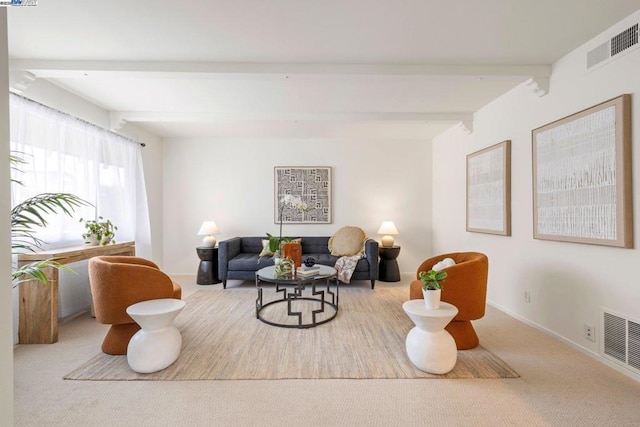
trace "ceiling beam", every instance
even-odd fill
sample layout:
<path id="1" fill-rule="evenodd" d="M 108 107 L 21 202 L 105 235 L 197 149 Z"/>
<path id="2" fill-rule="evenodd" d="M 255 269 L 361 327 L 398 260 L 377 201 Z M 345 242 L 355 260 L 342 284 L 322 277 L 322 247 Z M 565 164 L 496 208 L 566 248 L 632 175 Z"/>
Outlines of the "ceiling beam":
<path id="1" fill-rule="evenodd" d="M 402 76 L 427 76 L 431 77 L 444 76 L 483 78 L 498 77 L 547 77 L 551 75 L 551 65 L 489 65 L 467 64 L 458 65 L 414 64 L 349 64 L 311 63 L 232 63 L 210 62 L 169 62 L 147 61 L 86 61 L 10 59 L 8 67 L 12 70 L 24 70 L 32 72 L 41 78 L 79 78 L 104 73 L 125 73 L 129 75 L 153 75 L 157 77 L 165 76 L 170 77 L 176 74 L 186 74 L 196 76 L 253 75 L 275 76 L 281 78 L 290 75 L 371 75 Z"/>
<path id="2" fill-rule="evenodd" d="M 364 112 L 342 113 L 297 113 L 261 112 L 236 113 L 222 112 L 159 112 L 137 111 L 117 111 L 109 113 L 113 122 L 125 121 L 130 122 L 204 122 L 236 120 L 241 121 L 375 121 L 393 121 L 397 122 L 406 121 L 432 123 L 454 123 L 473 120 L 473 112 L 430 113 L 420 112 Z"/>
<path id="3" fill-rule="evenodd" d="M 137 111 L 115 111 L 109 113 L 111 130 L 119 131 L 128 123 L 155 123 L 159 122 L 172 123 L 203 123 L 227 121 L 287 121 L 292 122 L 315 121 L 338 122 L 392 122 L 396 123 L 405 122 L 421 122 L 425 124 L 458 124 L 467 134 L 473 131 L 473 112 L 434 113 L 412 112 L 401 113 L 397 112 L 338 113 L 240 113 L 216 112 L 159 112 Z"/>

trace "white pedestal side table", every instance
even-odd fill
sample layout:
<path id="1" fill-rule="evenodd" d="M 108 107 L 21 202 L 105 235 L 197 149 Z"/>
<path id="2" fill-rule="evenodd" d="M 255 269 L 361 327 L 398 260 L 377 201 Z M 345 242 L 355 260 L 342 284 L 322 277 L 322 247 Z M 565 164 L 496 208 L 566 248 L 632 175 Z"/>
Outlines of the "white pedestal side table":
<path id="1" fill-rule="evenodd" d="M 149 373 L 159 371 L 171 365 L 180 355 L 182 340 L 181 335 L 177 328 L 173 325 L 173 321 L 185 305 L 185 301 L 167 298 L 143 301 L 129 306 L 126 311 L 142 328 L 131 338 L 127 350 L 127 360 L 131 368 L 138 373 Z"/>
<path id="2" fill-rule="evenodd" d="M 423 371 L 434 374 L 445 374 L 452 370 L 457 360 L 457 348 L 453 338 L 444 328 L 457 315 L 458 309 L 453 305 L 441 301 L 439 309 L 431 310 L 426 308 L 423 299 L 416 299 L 403 303 L 403 309 L 416 325 L 408 334 L 406 340 L 406 349 L 408 357 L 417 368 Z"/>

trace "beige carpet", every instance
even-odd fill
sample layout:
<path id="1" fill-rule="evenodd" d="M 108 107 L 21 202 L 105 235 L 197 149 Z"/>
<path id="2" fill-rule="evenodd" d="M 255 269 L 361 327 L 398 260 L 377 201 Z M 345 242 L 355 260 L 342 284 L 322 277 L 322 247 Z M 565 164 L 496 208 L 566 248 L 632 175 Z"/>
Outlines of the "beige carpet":
<path id="1" fill-rule="evenodd" d="M 518 374 L 496 356 L 482 347 L 459 352 L 456 366 L 449 374 L 437 376 L 416 369 L 405 354 L 405 336 L 414 325 L 401 308 L 407 297 L 407 289 L 357 289 L 342 287 L 340 294 L 340 311 L 335 319 L 323 325 L 309 329 L 292 329 L 269 326 L 255 318 L 255 301 L 257 293 L 255 289 L 218 289 L 199 291 L 187 298 L 187 305 L 175 322 L 183 337 L 182 353 L 173 365 L 162 371 L 150 374 L 137 374 L 129 368 L 125 356 L 111 356 L 100 353 L 79 368 L 66 375 L 64 379 L 83 380 L 156 380 L 321 379 L 470 378 L 517 378 Z"/>

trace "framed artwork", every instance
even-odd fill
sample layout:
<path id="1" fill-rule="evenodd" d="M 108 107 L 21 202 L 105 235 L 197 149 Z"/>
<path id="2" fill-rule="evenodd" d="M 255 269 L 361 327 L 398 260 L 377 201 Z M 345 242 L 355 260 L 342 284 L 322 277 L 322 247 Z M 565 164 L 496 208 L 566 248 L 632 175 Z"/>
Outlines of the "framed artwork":
<path id="1" fill-rule="evenodd" d="M 282 210 L 282 223 L 332 223 L 331 190 L 331 167 L 275 167 L 274 172 L 275 191 L 274 210 L 274 223 L 280 223 L 280 201 L 282 197 L 288 194 L 299 197 L 308 205 L 306 210 L 285 206 Z"/>
<path id="2" fill-rule="evenodd" d="M 510 236 L 511 232 L 511 140 L 507 140 L 471 154 L 467 155 L 467 170 L 466 231 L 477 232 Z"/>
<path id="3" fill-rule="evenodd" d="M 625 94 L 539 128 L 532 131 L 533 171 L 533 204 L 534 238 L 539 239 L 604 245 L 628 248 L 633 248 L 632 221 L 631 129 L 630 95 Z"/>

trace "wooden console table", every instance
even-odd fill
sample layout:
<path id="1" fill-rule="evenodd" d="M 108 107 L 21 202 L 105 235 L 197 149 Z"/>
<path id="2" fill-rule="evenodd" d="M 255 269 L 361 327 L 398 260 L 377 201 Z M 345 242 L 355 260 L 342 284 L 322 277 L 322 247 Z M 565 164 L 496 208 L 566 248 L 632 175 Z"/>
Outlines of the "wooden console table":
<path id="1" fill-rule="evenodd" d="M 45 273 L 50 281 L 47 285 L 35 280 L 27 281 L 19 285 L 19 344 L 50 344 L 58 341 L 58 287 L 59 273 L 57 268 L 45 268 Z M 135 255 L 135 242 L 126 242 L 104 246 L 80 246 L 61 248 L 33 253 L 21 254 L 17 257 L 19 267 L 32 262 L 45 260 L 53 258 L 60 264 L 67 264 L 91 258 L 95 256 L 110 255 Z"/>

